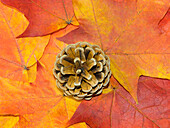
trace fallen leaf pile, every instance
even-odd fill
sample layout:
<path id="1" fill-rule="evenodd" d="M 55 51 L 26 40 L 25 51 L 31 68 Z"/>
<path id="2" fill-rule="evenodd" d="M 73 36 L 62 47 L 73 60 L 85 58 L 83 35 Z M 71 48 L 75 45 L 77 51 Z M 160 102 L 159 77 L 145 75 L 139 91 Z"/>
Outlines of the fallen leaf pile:
<path id="1" fill-rule="evenodd" d="M 170 94 L 169 86 L 170 84 L 170 26 L 170 8 L 168 0 L 152 0 L 148 1 L 142 0 L 47 0 L 1 0 L 0 5 L 0 127 L 5 128 L 63 128 L 67 127 L 72 128 L 143 128 L 169 128 L 170 108 L 168 101 Z M 58 89 L 56 80 L 53 74 L 54 65 L 56 60 L 56 56 L 69 44 L 74 44 L 78 42 L 87 42 L 93 45 L 98 45 L 110 59 L 110 68 L 112 75 L 108 85 L 101 95 L 95 96 L 89 101 L 82 100 L 78 101 L 70 97 L 64 96 L 62 91 Z"/>

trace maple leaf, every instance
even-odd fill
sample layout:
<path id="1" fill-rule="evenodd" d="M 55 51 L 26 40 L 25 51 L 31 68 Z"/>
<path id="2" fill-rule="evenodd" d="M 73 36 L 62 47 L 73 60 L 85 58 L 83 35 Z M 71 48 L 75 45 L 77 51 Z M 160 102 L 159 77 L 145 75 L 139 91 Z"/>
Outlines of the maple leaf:
<path id="1" fill-rule="evenodd" d="M 15 125 L 18 125 L 22 127 L 33 127 L 37 126 L 42 127 L 44 126 L 49 127 L 51 126 L 56 127 L 63 127 L 70 117 L 71 117 L 78 106 L 80 102 L 75 101 L 75 100 L 64 97 L 62 93 L 57 89 L 55 80 L 51 74 L 47 72 L 45 68 L 38 62 L 37 71 L 37 75 L 36 80 L 35 82 L 30 84 L 30 83 L 11 80 L 3 78 L 0 77 L 0 110 L 0 116 L 2 117 L 6 117 L 10 115 L 14 117 L 19 117 L 18 123 Z M 80 126 L 84 126 L 86 124 L 80 124 Z"/>
<path id="2" fill-rule="evenodd" d="M 143 75 L 147 76 L 163 78 L 170 78 L 169 68 L 170 64 L 167 58 L 170 58 L 169 49 L 169 22 L 168 24 L 169 16 L 169 8 L 168 3 L 166 0 L 158 2 L 159 1 L 149 1 L 137 0 L 123 1 L 113 0 L 101 0 L 95 1 L 87 0 L 85 1 L 73 0 L 73 5 L 75 14 L 77 19 L 80 24 L 79 28 L 58 39 L 66 43 L 75 43 L 81 41 L 86 41 L 93 44 L 98 44 L 105 52 L 110 58 L 111 62 L 111 71 L 114 76 L 126 90 L 130 92 L 130 93 L 137 102 L 137 84 L 139 76 Z"/>
<path id="3" fill-rule="evenodd" d="M 15 36 L 23 31 L 25 27 L 27 27 L 28 22 L 27 21 L 22 14 L 16 11 L 5 6 L 0 3 L 0 32 L 1 30 L 0 39 L 0 68 L 0 76 L 14 80 L 25 81 L 33 82 L 35 80 L 36 76 L 36 61 L 40 59 L 47 44 L 49 39 L 49 36 L 40 37 L 32 38 L 16 39 Z"/>
<path id="4" fill-rule="evenodd" d="M 18 82 L 15 84 L 14 83 L 5 82 L 1 85 L 2 87 L 2 97 L 0 97 L 0 98 L 4 102 L 0 102 L 0 112 L 2 116 L 7 114 L 18 115 L 19 119 L 18 124 L 17 122 L 16 127 L 51 127 L 58 127 L 63 128 L 66 126 L 65 125 L 74 113 L 80 102 L 77 101 L 73 99 L 66 97 L 63 96 L 63 93 L 58 90 L 55 80 L 53 76 L 52 71 L 54 64 L 56 56 L 61 50 L 63 48 L 67 45 L 60 41 L 56 42 L 55 37 L 58 35 L 62 35 L 62 31 L 59 32 L 54 35 L 51 36 L 50 40 L 40 60 L 38 61 L 36 81 L 32 84 L 28 83 L 24 83 Z M 86 124 L 82 123 L 71 127 L 70 128 L 85 128 L 89 127 Z M 20 85 L 17 89 L 17 91 L 10 89 L 12 85 L 16 86 L 18 87 L 17 83 Z M 0 81 L 4 81 L 6 79 L 2 78 Z M 11 97 L 6 94 L 12 95 L 13 97 Z M 13 104 L 13 108 L 9 107 Z M 11 98 L 15 99 L 11 101 Z M 9 99 L 5 98 L 7 97 L 7 95 Z M 22 106 L 20 105 L 18 104 L 22 104 Z M 70 28 L 65 28 L 68 29 Z"/>
<path id="5" fill-rule="evenodd" d="M 0 127 L 3 128 L 13 128 L 18 121 L 19 119 L 19 117 L 15 116 L 17 117 L 13 116 L 7 115 L 9 116 L 4 116 L 6 117 L 2 116 L 4 117 L 0 116 Z"/>
<path id="6" fill-rule="evenodd" d="M 168 98 L 170 93 L 169 89 L 170 82 L 169 80 L 152 78 L 150 77 L 145 77 L 143 76 L 139 78 L 138 89 L 138 97 L 139 103 L 140 104 L 136 105 L 133 99 L 125 89 L 121 87 L 120 86 L 110 92 L 111 93 L 104 94 L 98 97 L 93 98 L 91 101 L 83 101 L 67 124 L 67 126 L 80 122 L 84 122 L 88 124 L 91 128 L 114 128 L 139 128 L 144 127 L 153 128 L 157 127 L 168 128 L 169 126 L 169 120 L 168 118 L 170 113 L 169 112 Z"/>
<path id="7" fill-rule="evenodd" d="M 47 0 L 49 1 L 43 0 L 1 0 L 4 4 L 17 9 L 23 13 L 28 20 L 29 22 L 29 24 L 26 30 L 20 35 L 17 37 L 26 37 L 43 36 L 48 34 L 53 33 L 59 30 L 64 28 L 69 25 L 76 25 L 71 27 L 75 28 L 73 29 L 78 28 L 75 26 L 79 25 L 74 15 L 73 9 L 72 6 L 72 0 Z"/>
<path id="8" fill-rule="evenodd" d="M 41 67 L 39 63 L 38 65 L 37 68 L 37 76 L 36 81 L 32 83 L 17 81 L 12 80 L 5 78 L 0 77 L 0 84 L 1 82 L 0 91 L 1 95 L 0 96 L 1 101 L 0 102 L 0 113 L 3 114 L 18 114 L 20 115 L 33 113 L 39 110 L 39 111 L 48 109 L 48 108 L 53 106 L 61 97 L 56 94 L 58 92 L 54 90 L 56 89 L 54 82 L 52 85 L 48 80 L 49 78 L 53 76 L 48 76 L 46 71 L 43 70 L 42 65 Z M 45 106 L 45 103 L 48 104 L 49 107 Z"/>
<path id="9" fill-rule="evenodd" d="M 74 113 L 74 112 L 80 103 L 72 99 L 63 96 L 63 92 L 62 94 L 57 88 L 55 80 L 52 74 L 52 70 L 56 56 L 57 53 L 60 52 L 60 48 L 62 48 L 62 45 L 65 46 L 67 45 L 62 43 L 53 46 L 52 37 L 54 36 L 51 36 L 49 44 L 47 46 L 43 56 L 40 60 L 41 61 L 36 60 L 37 62 L 32 66 L 37 65 L 36 70 L 36 79 L 35 81 L 31 83 L 20 81 L 15 80 L 2 77 L 0 77 L 0 115 L 4 118 L 8 116 L 9 115 L 17 117 L 18 121 L 15 126 L 16 127 L 59 127 L 61 128 L 65 126 L 65 124 L 70 118 Z M 79 124 L 76 126 L 74 126 L 74 128 L 78 127 L 87 128 L 86 124 Z M 51 55 L 55 55 L 54 58 L 52 56 L 48 56 L 48 54 Z M 62 31 L 57 34 L 62 35 Z M 68 27 L 67 27 L 66 29 L 73 29 Z M 47 68 L 46 65 L 43 64 L 47 64 Z M 5 122 L 4 120 L 1 122 Z M 15 122 L 14 120 L 13 123 Z"/>

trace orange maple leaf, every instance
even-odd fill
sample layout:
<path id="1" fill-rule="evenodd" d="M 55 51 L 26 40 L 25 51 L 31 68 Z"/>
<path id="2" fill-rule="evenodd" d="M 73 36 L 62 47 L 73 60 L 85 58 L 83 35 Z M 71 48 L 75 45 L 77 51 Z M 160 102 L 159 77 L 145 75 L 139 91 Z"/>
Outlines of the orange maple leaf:
<path id="1" fill-rule="evenodd" d="M 49 36 L 44 37 L 24 38 L 16 39 L 15 36 L 21 33 L 27 26 L 28 22 L 21 13 L 5 6 L 0 3 L 0 31 L 4 33 L 0 34 L 1 41 L 0 42 L 0 80 L 0 120 L 2 124 L 2 127 L 37 127 L 35 126 L 42 127 L 63 127 L 68 120 L 73 114 L 80 102 L 77 102 L 72 99 L 66 98 L 57 88 L 55 80 L 52 74 L 48 72 L 47 68 L 44 68 L 42 63 L 38 61 L 41 57 L 45 47 L 48 49 L 46 46 L 49 40 Z M 25 71 L 29 77 L 29 79 L 24 79 Z M 77 126 L 86 128 L 86 124 L 80 124 Z M 49 57 L 44 61 L 50 62 Z M 65 29 L 73 29 L 73 27 L 68 27 Z M 62 46 L 58 46 L 58 48 Z M 49 51 L 53 52 L 52 50 Z"/>
<path id="2" fill-rule="evenodd" d="M 27 21 L 22 14 L 14 10 L 7 7 L 6 7 L 0 3 L 0 32 L 1 30 L 0 39 L 0 68 L 0 76 L 11 79 L 15 80 L 32 82 L 35 80 L 36 76 L 36 61 L 40 59 L 43 53 L 44 49 L 48 42 L 49 38 L 49 36 L 31 38 L 17 39 L 14 37 L 19 33 L 20 33 L 24 30 L 28 23 Z"/>
<path id="3" fill-rule="evenodd" d="M 106 0 L 90 1 L 92 0 L 81 1 L 77 0 L 73 0 L 73 5 L 75 14 L 77 19 L 80 24 L 79 28 L 58 39 L 66 43 L 75 43 L 81 41 L 86 41 L 91 43 L 100 45 L 105 52 L 110 58 L 111 62 L 111 71 L 114 76 L 126 90 L 130 92 L 130 93 L 137 102 L 137 84 L 139 76 L 143 75 L 147 76 L 163 78 L 170 78 L 170 72 L 169 68 L 170 64 L 167 58 L 170 58 L 169 49 L 169 44 L 170 40 L 169 35 L 169 25 L 168 21 L 169 17 L 169 9 L 168 2 L 165 0 L 160 2 L 154 1 L 132 0 L 128 1 Z"/>
<path id="4" fill-rule="evenodd" d="M 3 128 L 13 128 L 15 126 L 19 119 L 19 117 L 12 116 L 8 115 L 10 116 L 0 116 L 0 127 Z"/>
<path id="5" fill-rule="evenodd" d="M 74 113 L 74 112 L 80 103 L 72 99 L 63 96 L 63 95 L 57 88 L 55 80 L 51 74 L 38 62 L 37 67 L 37 72 L 36 81 L 32 83 L 16 81 L 5 78 L 0 77 L 0 100 L 0 117 L 3 117 L 3 122 L 7 121 L 12 119 L 9 117 L 15 117 L 17 118 L 10 122 L 13 122 L 16 126 L 25 127 L 61 127 L 59 128 L 65 127 L 66 122 L 67 122 Z M 81 127 L 86 128 L 86 124 L 80 124 L 77 126 Z M 8 120 L 4 120 L 5 118 L 6 117 L 10 118 Z"/>
<path id="6" fill-rule="evenodd" d="M 145 77 L 143 76 L 139 78 L 138 89 L 138 99 L 139 103 L 137 106 L 131 96 L 120 86 L 110 92 L 111 93 L 104 94 L 98 97 L 93 98 L 91 101 L 83 101 L 77 109 L 73 116 L 69 121 L 66 126 L 69 126 L 76 123 L 83 122 L 84 122 L 92 128 L 139 128 L 143 127 L 152 128 L 158 127 L 167 128 L 169 127 L 169 118 L 168 97 L 170 93 L 169 88 L 170 82 L 169 80 L 159 79 L 149 77 Z"/>
<path id="7" fill-rule="evenodd" d="M 47 0 L 49 1 L 43 0 L 1 0 L 4 4 L 15 8 L 23 13 L 24 13 L 25 17 L 29 20 L 29 24 L 26 30 L 20 35 L 17 37 L 27 37 L 42 36 L 53 33 L 57 31 L 66 27 L 67 26 L 72 24 L 73 25 L 78 26 L 79 24 L 76 19 L 73 11 L 72 4 L 72 0 Z M 78 27 L 73 27 L 76 28 Z"/>

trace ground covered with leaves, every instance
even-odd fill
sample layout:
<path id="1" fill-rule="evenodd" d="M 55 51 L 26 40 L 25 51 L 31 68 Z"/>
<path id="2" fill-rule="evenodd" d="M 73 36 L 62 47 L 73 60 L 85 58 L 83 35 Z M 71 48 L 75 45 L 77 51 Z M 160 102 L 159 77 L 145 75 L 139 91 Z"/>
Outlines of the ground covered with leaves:
<path id="1" fill-rule="evenodd" d="M 168 0 L 152 0 L 148 1 L 142 0 L 47 0 L 1 0 L 0 5 L 0 127 L 5 128 L 63 128 L 67 127 L 72 128 L 158 128 L 169 128 L 170 108 L 168 101 L 170 94 L 170 42 L 170 9 Z M 112 74 L 107 88 L 103 89 L 102 94 L 94 97 L 90 101 L 82 100 L 78 101 L 70 97 L 64 96 L 62 91 L 57 87 L 53 72 L 54 65 L 57 54 L 61 52 L 67 45 L 76 43 L 78 42 L 87 42 L 93 45 L 98 45 L 110 59 L 110 70 Z"/>

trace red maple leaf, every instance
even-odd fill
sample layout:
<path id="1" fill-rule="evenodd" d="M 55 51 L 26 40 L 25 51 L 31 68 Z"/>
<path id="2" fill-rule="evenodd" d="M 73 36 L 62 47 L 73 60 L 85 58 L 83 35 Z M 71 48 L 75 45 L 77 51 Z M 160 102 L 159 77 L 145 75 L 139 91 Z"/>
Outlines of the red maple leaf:
<path id="1" fill-rule="evenodd" d="M 26 37 L 43 36 L 48 34 L 53 33 L 59 30 L 64 28 L 69 25 L 79 25 L 74 15 L 73 9 L 72 6 L 72 0 L 47 0 L 49 1 L 45 0 L 1 0 L 4 4 L 15 8 L 23 13 L 28 20 L 29 22 L 29 24 L 26 30 L 20 35 L 17 37 Z M 73 26 L 71 26 L 75 28 L 77 27 Z"/>
<path id="2" fill-rule="evenodd" d="M 170 95 L 170 82 L 169 80 L 152 78 L 150 77 L 146 77 L 142 76 L 139 80 L 138 85 L 138 94 L 137 92 L 139 104 L 137 105 L 133 99 L 125 89 L 119 86 L 119 88 L 115 89 L 109 93 L 101 95 L 101 96 L 93 98 L 91 101 L 83 101 L 77 109 L 73 116 L 72 117 L 69 121 L 67 126 L 69 126 L 73 124 L 81 122 L 85 122 L 87 124 L 92 128 L 139 128 L 143 127 L 152 128 L 169 128 L 169 121 L 170 113 L 168 99 Z"/>

